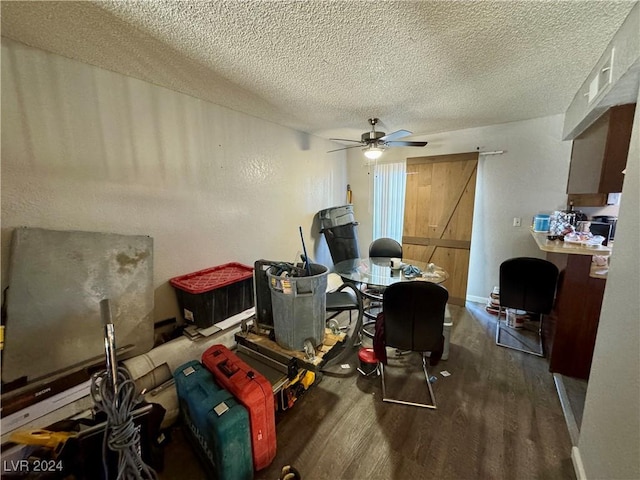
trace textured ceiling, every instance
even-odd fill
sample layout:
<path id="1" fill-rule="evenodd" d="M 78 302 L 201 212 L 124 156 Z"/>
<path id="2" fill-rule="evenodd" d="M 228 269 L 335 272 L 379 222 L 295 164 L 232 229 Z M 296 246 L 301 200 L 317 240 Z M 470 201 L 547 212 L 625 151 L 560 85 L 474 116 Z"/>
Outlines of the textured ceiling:
<path id="1" fill-rule="evenodd" d="M 380 117 L 382 130 L 408 129 L 418 135 L 521 120 L 565 112 L 572 99 L 635 2 L 626 1 L 424 1 L 418 2 L 354 1 L 233 1 L 61 2 L 2 2 L 2 35 L 30 45 L 208 100 L 276 123 L 321 136 L 355 138 L 368 129 L 367 118 Z"/>

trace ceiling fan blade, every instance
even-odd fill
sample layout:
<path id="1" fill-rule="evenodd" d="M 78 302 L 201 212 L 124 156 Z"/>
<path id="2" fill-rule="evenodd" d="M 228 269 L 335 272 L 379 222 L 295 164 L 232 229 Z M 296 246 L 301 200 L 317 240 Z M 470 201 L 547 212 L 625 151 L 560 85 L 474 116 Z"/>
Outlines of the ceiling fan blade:
<path id="1" fill-rule="evenodd" d="M 352 142 L 356 142 L 360 144 L 362 144 L 362 141 L 360 140 L 343 139 L 339 138 L 329 138 L 329 140 L 334 141 L 341 141 Z"/>
<path id="2" fill-rule="evenodd" d="M 399 130 L 388 134 L 384 136 L 379 139 L 381 141 L 388 141 L 408 136 L 412 134 L 412 132 L 405 130 Z"/>
<path id="3" fill-rule="evenodd" d="M 385 142 L 386 145 L 391 146 L 408 146 L 421 147 L 425 146 L 429 142 L 425 141 L 391 141 L 389 142 Z"/>
<path id="4" fill-rule="evenodd" d="M 349 146 L 332 150 L 325 152 L 328 153 L 335 152 L 337 151 L 349 149 L 354 148 L 362 147 L 362 145 L 360 144 L 358 145 Z"/>

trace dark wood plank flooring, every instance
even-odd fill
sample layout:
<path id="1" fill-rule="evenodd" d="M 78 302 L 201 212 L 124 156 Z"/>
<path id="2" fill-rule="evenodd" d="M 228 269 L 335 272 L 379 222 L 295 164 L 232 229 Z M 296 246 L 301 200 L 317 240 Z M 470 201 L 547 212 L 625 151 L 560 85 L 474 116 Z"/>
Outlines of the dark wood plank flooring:
<path id="1" fill-rule="evenodd" d="M 290 464 L 298 470 L 304 480 L 315 479 L 575 479 L 570 455 L 571 442 L 547 360 L 494 345 L 495 317 L 485 313 L 483 305 L 468 303 L 466 308 L 450 305 L 453 322 L 449 359 L 429 369 L 438 379 L 433 385 L 438 407 L 437 411 L 382 402 L 380 378 L 364 378 L 356 373 L 345 376 L 326 375 L 299 400 L 292 409 L 277 417 L 278 454 L 271 466 L 255 474 L 257 479 L 277 480 L 282 466 Z M 193 480 L 206 478 L 177 425 L 165 453 L 165 467 L 159 478 L 166 480 L 189 478 Z M 417 372 L 401 385 L 396 382 L 397 394 L 416 399 L 427 396 L 427 386 L 420 380 L 419 359 L 413 358 Z M 452 375 L 445 378 L 439 373 L 448 370 Z M 392 367 L 385 370 L 393 376 Z"/>

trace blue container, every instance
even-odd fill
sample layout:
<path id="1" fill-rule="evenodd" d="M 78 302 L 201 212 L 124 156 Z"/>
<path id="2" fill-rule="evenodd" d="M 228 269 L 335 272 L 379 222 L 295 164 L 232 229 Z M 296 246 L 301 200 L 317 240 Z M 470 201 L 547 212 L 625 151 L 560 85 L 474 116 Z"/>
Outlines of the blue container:
<path id="1" fill-rule="evenodd" d="M 253 467 L 249 415 L 245 407 L 238 403 L 231 393 L 217 385 L 212 374 L 197 361 L 191 361 L 181 366 L 174 372 L 174 376 L 182 418 L 187 428 L 187 437 L 194 445 L 196 452 L 206 469 L 210 478 L 242 480 L 251 480 L 253 476 Z"/>
<path id="2" fill-rule="evenodd" d="M 538 232 L 545 233 L 549 231 L 550 223 L 550 215 L 544 214 L 539 214 L 534 217 L 534 223 L 533 228 L 534 232 Z"/>

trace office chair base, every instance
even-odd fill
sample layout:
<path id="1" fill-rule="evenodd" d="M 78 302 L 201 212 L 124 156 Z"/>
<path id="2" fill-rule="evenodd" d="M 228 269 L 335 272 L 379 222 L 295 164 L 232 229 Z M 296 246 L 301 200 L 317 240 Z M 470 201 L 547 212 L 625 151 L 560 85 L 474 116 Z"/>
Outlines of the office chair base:
<path id="1" fill-rule="evenodd" d="M 427 367 L 427 356 L 422 352 L 422 361 L 423 369 L 430 397 L 431 403 L 423 403 L 413 402 L 387 397 L 386 390 L 384 370 L 384 364 L 379 363 L 380 374 L 382 383 L 382 387 L 383 401 L 386 402 L 432 409 L 437 409 L 435 397 L 431 384 L 429 380 L 429 375 Z"/>
<path id="2" fill-rule="evenodd" d="M 533 346 L 523 340 L 522 336 L 517 336 L 511 331 L 509 327 L 505 328 L 501 326 L 502 322 L 506 323 L 506 320 L 501 320 L 502 310 L 500 307 L 497 317 L 496 328 L 496 339 L 495 341 L 496 345 L 529 354 L 541 357 L 544 357 L 544 351 L 542 339 L 542 325 L 543 315 L 540 316 L 538 335 L 537 345 Z M 503 343 L 501 340 L 501 334 L 502 330 L 518 343 L 523 348 L 509 344 Z"/>
<path id="3" fill-rule="evenodd" d="M 380 373 L 376 370 L 371 371 L 367 372 L 359 367 L 355 369 L 364 377 L 377 377 L 379 374 Z"/>

